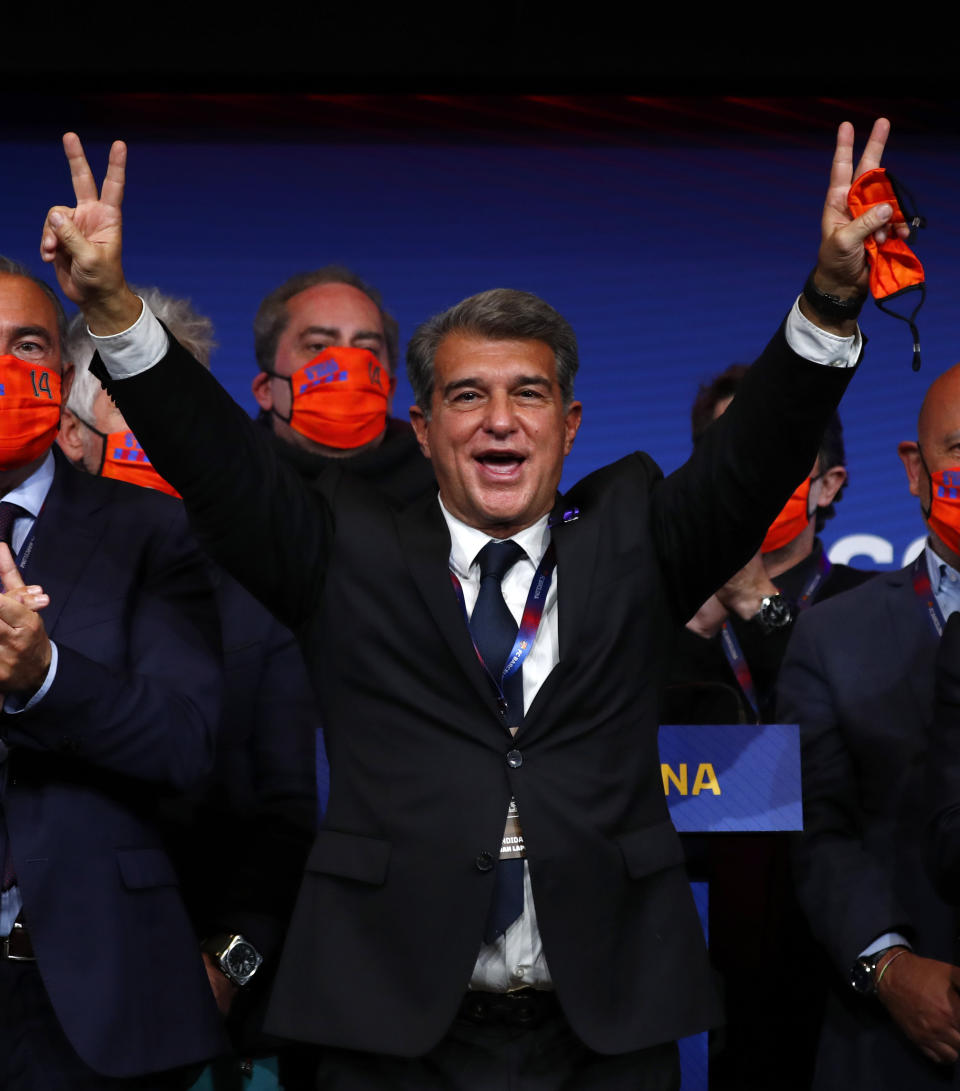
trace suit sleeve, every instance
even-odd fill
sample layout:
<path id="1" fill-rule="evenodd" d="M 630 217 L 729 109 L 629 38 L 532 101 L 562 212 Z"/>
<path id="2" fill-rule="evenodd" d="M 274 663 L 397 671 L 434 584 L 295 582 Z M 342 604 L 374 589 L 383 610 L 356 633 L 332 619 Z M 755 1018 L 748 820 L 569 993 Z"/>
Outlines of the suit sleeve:
<path id="1" fill-rule="evenodd" d="M 777 719 L 800 726 L 803 786 L 804 832 L 796 841 L 794 859 L 798 897 L 814 933 L 845 978 L 857 957 L 874 939 L 891 931 L 911 937 L 911 920 L 894 893 L 893 877 L 879 857 L 866 850 L 857 772 L 837 710 L 828 663 L 824 660 L 823 641 L 818 639 L 817 609 L 800 617 L 779 676 Z"/>
<path id="2" fill-rule="evenodd" d="M 277 954 L 285 925 L 292 912 L 303 869 L 317 825 L 316 752 L 320 718 L 300 650 L 291 634 L 273 621 L 261 647 L 261 670 L 252 709 L 245 712 L 250 718 L 247 759 L 253 775 L 253 814 L 243 816 L 246 841 L 216 892 L 210 931 L 240 932 L 249 937 L 268 961 Z"/>
<path id="3" fill-rule="evenodd" d="M 256 425 L 196 360 L 170 336 L 168 353 L 157 365 L 129 379 L 111 380 L 97 356 L 90 368 L 105 386 L 159 473 L 181 493 L 202 547 L 293 631 L 313 613 L 324 583 L 333 534 L 331 499 L 339 479 L 339 471 L 330 470 L 327 496 L 305 486 L 296 473 L 278 458 L 266 430 Z"/>
<path id="4" fill-rule="evenodd" d="M 929 801 L 931 818 L 927 846 L 927 861 L 933 882 L 946 901 L 960 905 L 960 614 L 953 614 L 947 622 L 937 654 L 934 714 L 927 759 L 927 797 Z"/>
<path id="5" fill-rule="evenodd" d="M 211 767 L 222 683 L 216 610 L 204 565 L 181 517 L 149 539 L 127 598 L 103 596 L 101 611 L 57 634 L 59 662 L 55 679 L 45 697 L 31 709 L 7 719 L 8 741 L 18 747 L 179 790 L 201 779 Z M 122 632 L 122 649 L 111 667 L 93 658 L 93 650 Z"/>
<path id="6" fill-rule="evenodd" d="M 782 326 L 745 376 L 729 409 L 706 431 L 687 463 L 653 487 L 653 530 L 670 598 L 679 622 L 686 622 L 712 593 L 745 564 L 758 549 L 767 529 L 797 486 L 810 472 L 827 424 L 855 370 L 821 365 L 805 360 L 789 349 Z"/>

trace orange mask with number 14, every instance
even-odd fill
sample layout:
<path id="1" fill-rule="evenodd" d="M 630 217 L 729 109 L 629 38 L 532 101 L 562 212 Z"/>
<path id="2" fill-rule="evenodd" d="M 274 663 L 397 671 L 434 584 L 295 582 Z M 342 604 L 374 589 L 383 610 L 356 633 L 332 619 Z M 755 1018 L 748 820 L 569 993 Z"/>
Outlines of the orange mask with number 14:
<path id="1" fill-rule="evenodd" d="M 13 470 L 25 465 L 42 455 L 52 444 L 60 427 L 61 377 L 55 370 L 30 363 L 12 355 L 2 355 L 0 359 L 0 471 Z"/>

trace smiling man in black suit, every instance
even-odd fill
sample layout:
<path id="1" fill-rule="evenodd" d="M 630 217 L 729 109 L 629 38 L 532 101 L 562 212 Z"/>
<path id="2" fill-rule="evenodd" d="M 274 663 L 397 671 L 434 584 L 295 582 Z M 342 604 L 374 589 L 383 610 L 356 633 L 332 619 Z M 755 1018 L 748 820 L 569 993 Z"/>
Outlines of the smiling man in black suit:
<path id="1" fill-rule="evenodd" d="M 860 356 L 855 314 L 867 288 L 863 239 L 885 229 L 889 208 L 852 221 L 845 202 L 853 171 L 851 126 L 841 126 L 823 221 L 819 263 L 798 303 L 742 385 L 735 403 L 687 464 L 666 480 L 646 454 L 635 454 L 597 472 L 558 498 L 557 485 L 582 415 L 572 387 L 577 361 L 574 332 L 550 306 L 528 293 L 499 290 L 472 297 L 422 326 L 412 340 L 407 365 L 418 402 L 410 414 L 424 453 L 433 463 L 440 492 L 396 511 L 336 466 L 312 493 L 285 468 L 227 395 L 171 339 L 125 285 L 120 260 L 120 215 L 126 148 L 116 143 L 100 196 L 76 136 L 64 138 L 78 204 L 49 212 L 40 248 L 98 340 L 110 391 L 158 468 L 181 492 L 210 551 L 298 633 L 321 695 L 332 773 L 328 812 L 310 856 L 272 1000 L 272 1029 L 325 1045 L 318 1087 L 449 1087 L 566 1086 L 673 1088 L 679 1081 L 675 1039 L 711 1025 L 719 1016 L 679 842 L 666 811 L 657 748 L 659 633 L 683 620 L 754 552 L 770 522 L 813 461 L 820 435 Z M 873 130 L 859 169 L 878 164 L 889 129 L 883 120 Z"/>

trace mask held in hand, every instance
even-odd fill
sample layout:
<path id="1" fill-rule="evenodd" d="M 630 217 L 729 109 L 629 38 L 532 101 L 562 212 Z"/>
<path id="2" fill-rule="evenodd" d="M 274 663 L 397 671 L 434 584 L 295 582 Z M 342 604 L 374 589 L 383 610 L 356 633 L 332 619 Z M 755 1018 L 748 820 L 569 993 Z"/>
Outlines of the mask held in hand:
<path id="1" fill-rule="evenodd" d="M 893 230 L 896 225 L 909 225 L 911 242 L 918 229 L 926 226 L 925 218 L 908 209 L 913 203 L 904 187 L 884 168 L 876 168 L 861 175 L 849 189 L 848 204 L 852 216 L 858 217 L 877 205 L 889 204 L 894 212 L 888 224 L 890 229 L 884 242 L 879 244 L 872 235 L 865 242 L 870 270 L 870 290 L 879 309 L 908 323 L 913 338 L 913 371 L 920 370 L 919 332 L 915 322 L 916 316 L 925 299 L 924 267 L 906 242 Z M 889 304 L 892 299 L 900 299 L 910 293 L 919 293 L 913 310 L 909 315 L 896 313 Z"/>

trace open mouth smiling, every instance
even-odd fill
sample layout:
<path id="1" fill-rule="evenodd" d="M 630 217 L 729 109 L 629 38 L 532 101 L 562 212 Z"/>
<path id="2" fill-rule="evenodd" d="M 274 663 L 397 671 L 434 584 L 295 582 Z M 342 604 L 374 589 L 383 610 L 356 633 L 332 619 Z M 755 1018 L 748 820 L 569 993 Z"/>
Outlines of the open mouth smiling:
<path id="1" fill-rule="evenodd" d="M 481 452 L 473 457 L 484 474 L 497 478 L 507 478 L 516 474 L 527 457 L 515 451 L 497 450 Z"/>

